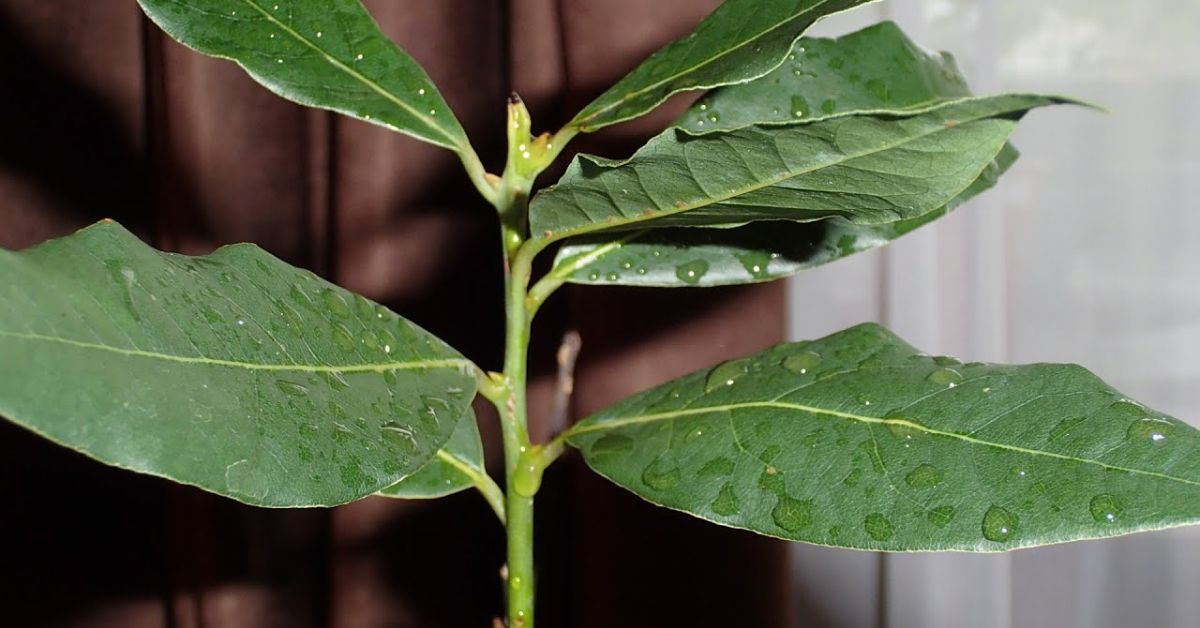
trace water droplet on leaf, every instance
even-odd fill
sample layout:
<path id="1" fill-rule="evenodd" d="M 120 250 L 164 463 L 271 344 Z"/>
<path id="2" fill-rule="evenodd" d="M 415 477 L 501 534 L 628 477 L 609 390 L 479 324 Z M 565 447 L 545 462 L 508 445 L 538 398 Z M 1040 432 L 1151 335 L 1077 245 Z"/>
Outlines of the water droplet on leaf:
<path id="1" fill-rule="evenodd" d="M 951 368 L 941 367 L 932 372 L 927 379 L 932 383 L 942 386 L 954 387 L 963 381 L 963 376 L 957 371 Z"/>
<path id="2" fill-rule="evenodd" d="M 921 464 L 908 473 L 905 477 L 905 481 L 910 487 L 917 488 L 927 488 L 940 484 L 943 480 L 943 474 L 941 470 L 929 464 Z"/>
<path id="3" fill-rule="evenodd" d="M 885 541 L 891 538 L 894 533 L 894 526 L 885 516 L 880 513 L 871 513 L 865 517 L 863 525 L 867 533 L 876 541 Z"/>
<path id="4" fill-rule="evenodd" d="M 1125 415 L 1133 417 L 1143 417 L 1146 413 L 1145 408 L 1139 404 L 1130 400 L 1122 399 L 1109 405 L 1109 410 Z"/>
<path id="5" fill-rule="evenodd" d="M 772 463 L 777 456 L 782 452 L 782 448 L 778 445 L 768 445 L 758 456 L 759 460 L 766 464 Z"/>
<path id="6" fill-rule="evenodd" d="M 593 455 L 609 454 L 629 451 L 633 445 L 633 440 L 626 436 L 618 434 L 607 434 L 594 442 L 591 446 L 590 450 Z"/>
<path id="7" fill-rule="evenodd" d="M 809 116 L 811 113 L 811 108 L 806 99 L 798 95 L 791 96 L 791 107 L 790 111 L 793 118 L 803 118 Z"/>
<path id="8" fill-rule="evenodd" d="M 822 356 L 818 353 L 810 351 L 799 352 L 787 356 L 781 363 L 784 368 L 794 373 L 801 374 L 806 374 L 818 366 L 819 366 L 822 360 Z"/>
<path id="9" fill-rule="evenodd" d="M 721 488 L 716 499 L 712 502 L 711 507 L 714 513 L 724 516 L 729 516 L 737 514 L 740 510 L 739 500 L 733 489 L 732 483 L 727 482 Z"/>
<path id="10" fill-rule="evenodd" d="M 414 450 L 418 447 L 412 428 L 396 421 L 389 421 L 384 423 L 380 427 L 380 435 L 384 440 L 394 444 L 403 446 L 405 449 Z"/>
<path id="11" fill-rule="evenodd" d="M 734 471 L 735 465 L 733 461 L 724 457 L 711 460 L 704 464 L 700 469 L 698 473 L 699 477 L 703 478 L 722 477 L 731 475 Z"/>
<path id="12" fill-rule="evenodd" d="M 1001 507 L 993 505 L 986 512 L 983 518 L 981 527 L 983 535 L 986 539 L 995 542 L 1007 542 L 1017 533 L 1018 519 L 1016 515 Z"/>
<path id="13" fill-rule="evenodd" d="M 852 487 L 856 486 L 859 482 L 861 477 L 862 471 L 860 468 L 853 468 L 843 480 L 843 484 Z"/>
<path id="14" fill-rule="evenodd" d="M 1097 522 L 1106 523 L 1114 523 L 1124 510 L 1123 504 L 1114 496 L 1110 494 L 1100 494 L 1091 499 L 1089 505 L 1089 510 L 1092 516 Z"/>
<path id="15" fill-rule="evenodd" d="M 799 500 L 782 493 L 778 498 L 778 502 L 772 511 L 772 518 L 779 527 L 790 532 L 796 532 L 812 524 L 812 502 L 808 500 Z"/>
<path id="16" fill-rule="evenodd" d="M 734 385 L 738 379 L 747 373 L 751 361 L 744 359 L 739 360 L 733 360 L 722 363 L 711 370 L 705 382 L 705 393 L 711 393 L 717 390 L 725 387 Z"/>
<path id="17" fill-rule="evenodd" d="M 340 348 L 347 351 L 356 348 L 350 331 L 344 326 L 339 324 L 334 326 L 332 333 L 335 343 Z"/>
<path id="18" fill-rule="evenodd" d="M 926 517 L 929 522 L 939 528 L 945 527 L 954 517 L 955 513 L 955 507 L 948 505 L 944 505 L 932 509 L 927 513 Z"/>
<path id="19" fill-rule="evenodd" d="M 696 260 L 676 266 L 676 277 L 687 284 L 697 284 L 707 272 L 710 266 L 708 262 L 703 260 Z"/>
<path id="20" fill-rule="evenodd" d="M 1172 428 L 1171 422 L 1167 420 L 1158 418 L 1143 418 L 1131 423 L 1127 431 L 1127 440 L 1136 443 L 1160 443 L 1166 440 L 1167 436 Z"/>
<path id="21" fill-rule="evenodd" d="M 669 490 L 675 487 L 680 481 L 680 473 L 679 468 L 663 457 L 659 457 L 644 469 L 642 476 L 642 481 L 649 487 L 658 490 Z"/>

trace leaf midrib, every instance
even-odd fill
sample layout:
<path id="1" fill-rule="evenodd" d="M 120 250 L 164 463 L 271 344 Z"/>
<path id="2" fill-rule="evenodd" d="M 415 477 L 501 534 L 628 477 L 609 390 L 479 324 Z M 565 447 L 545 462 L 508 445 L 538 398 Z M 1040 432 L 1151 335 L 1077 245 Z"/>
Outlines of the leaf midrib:
<path id="1" fill-rule="evenodd" d="M 251 0 L 242 0 L 243 3 L 251 7 L 269 21 L 301 43 L 317 52 L 332 65 L 358 80 L 371 89 L 403 109 L 429 127 L 450 141 L 447 147 L 457 150 L 462 150 L 461 138 L 456 138 L 415 107 L 411 106 L 376 82 L 350 67 L 301 34 L 277 19 L 266 9 Z"/>
<path id="2" fill-rule="evenodd" d="M 913 421 L 873 417 L 793 403 L 774 401 L 758 401 L 704 407 L 618 418 L 590 424 L 582 423 L 568 431 L 565 436 L 569 440 L 578 435 L 593 432 L 609 430 L 627 426 L 644 424 L 690 416 L 755 408 L 773 408 L 841 418 L 866 424 L 902 427 L 931 435 L 952 438 L 969 444 L 990 447 L 1035 456 L 1040 456 L 1098 466 L 1107 469 L 1162 479 L 1200 487 L 1200 482 L 1166 474 L 1109 464 L 1096 460 L 989 441 L 958 433 L 934 429 Z"/>
<path id="3" fill-rule="evenodd" d="M 116 354 L 181 363 L 238 368 L 255 371 L 329 373 L 345 373 L 376 372 L 388 370 L 410 370 L 424 368 L 474 368 L 473 363 L 465 359 L 437 359 L 396 362 L 342 365 L 270 364 L 262 364 L 197 356 L 183 356 L 142 350 L 122 348 L 47 335 L 19 333 L 0 330 L 0 337 L 7 337 L 37 342 L 53 342 L 84 349 L 103 351 Z"/>
<path id="4" fill-rule="evenodd" d="M 714 62 L 782 27 L 811 12 L 815 9 L 826 4 L 832 0 L 823 0 L 804 11 L 801 11 L 744 41 L 684 70 L 664 78 L 641 89 L 630 92 L 584 118 L 577 120 L 575 125 L 581 128 L 586 127 L 586 123 L 636 97 L 649 92 L 657 87 L 686 75 Z M 780 57 L 780 62 L 775 64 L 762 75 L 768 74 L 783 64 L 787 57 L 786 53 Z M 686 89 L 705 89 L 720 85 L 699 85 Z M 801 37 L 803 33 L 799 33 L 793 41 L 792 44 Z M 746 82 L 760 77 L 752 77 L 741 82 Z M 790 53 L 791 46 L 787 49 Z"/>
<path id="5" fill-rule="evenodd" d="M 770 177 L 754 184 L 735 189 L 724 195 L 714 196 L 695 203 L 686 204 L 656 211 L 651 217 L 639 215 L 632 218 L 625 216 L 609 221 L 595 222 L 554 232 L 549 241 L 553 241 L 603 230 L 610 230 L 615 227 L 652 221 L 720 203 L 766 188 L 776 185 L 784 181 L 813 173 L 823 169 L 832 167 L 875 154 L 892 150 L 910 143 L 939 133 L 958 130 L 984 119 L 992 119 L 1003 113 L 1029 108 L 1033 105 L 998 110 L 985 114 L 980 114 L 967 120 L 960 120 L 952 127 L 938 127 L 917 135 L 907 136 L 903 140 L 856 153 L 848 154 L 837 160 L 822 163 L 810 168 L 787 172 L 777 177 Z M 638 155 L 634 156 L 619 165 L 609 166 L 606 173 L 631 163 Z M 587 159 L 587 154 L 579 157 Z"/>

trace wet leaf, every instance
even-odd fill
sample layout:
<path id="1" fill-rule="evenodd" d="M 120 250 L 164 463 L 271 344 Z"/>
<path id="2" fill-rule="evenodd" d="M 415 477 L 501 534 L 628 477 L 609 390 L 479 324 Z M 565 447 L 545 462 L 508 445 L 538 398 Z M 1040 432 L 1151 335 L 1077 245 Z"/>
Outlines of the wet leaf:
<path id="1" fill-rule="evenodd" d="M 635 396 L 591 416 L 567 432 L 592 469 L 647 500 L 715 522 L 786 539 L 849 548 L 895 551 L 955 550 L 988 552 L 1186 525 L 1200 521 L 1200 432 L 1184 423 L 1128 399 L 1079 366 L 1048 364 L 1025 365 L 962 364 L 951 358 L 926 356 L 877 325 L 861 325 L 816 341 L 784 344 L 741 360 L 700 371 Z"/>
<path id="2" fill-rule="evenodd" d="M 275 507 L 324 506 L 349 502 L 387 487 L 423 468 L 468 413 L 475 390 L 474 367 L 450 347 L 387 309 L 286 264 L 251 244 L 226 247 L 204 258 L 157 252 L 114 223 L 100 223 L 77 233 L 18 253 L 0 250 L 0 414 L 42 436 L 105 463 L 189 484 L 250 504 Z"/>
<path id="3" fill-rule="evenodd" d="M 381 495 L 398 498 L 417 499 L 441 497 L 474 487 L 472 475 L 479 477 L 487 473 L 484 468 L 484 454 L 481 439 L 473 412 L 469 412 L 458 424 L 447 443 L 426 466 L 411 476 L 380 491 Z"/>
<path id="4" fill-rule="evenodd" d="M 806 222 L 838 217 L 859 225 L 878 225 L 916 218 L 948 204 L 979 178 L 982 172 L 995 160 L 1020 117 L 1033 108 L 1068 101 L 1051 96 L 1007 95 L 954 102 L 913 116 L 857 115 L 791 126 L 752 126 L 729 132 L 693 136 L 674 127 L 655 137 L 627 161 L 613 161 L 585 155 L 577 157 L 559 182 L 533 197 L 530 208 L 531 229 L 536 238 L 559 239 L 596 232 L 679 226 L 730 226 L 758 220 L 788 220 Z"/>
<path id="5" fill-rule="evenodd" d="M 584 131 L 592 131 L 640 116 L 652 110 L 675 93 L 743 82 L 761 76 L 780 65 L 799 36 L 820 18 L 864 4 L 870 0 L 727 0 L 687 35 L 663 47 L 582 110 L 568 125 Z"/>
<path id="6" fill-rule="evenodd" d="M 803 37 L 793 48 L 786 61 L 772 72 L 755 80 L 714 90 L 699 100 L 677 121 L 677 125 L 694 133 L 734 129 L 756 124 L 790 124 L 814 121 L 840 115 L 867 113 L 911 114 L 973 95 L 951 55 L 926 51 L 912 41 L 893 22 L 883 22 L 836 39 Z"/>
<path id="7" fill-rule="evenodd" d="M 138 0 L 146 14 L 174 39 L 202 53 L 235 61 L 257 81 L 275 93 L 300 104 L 332 110 L 391 129 L 458 152 L 470 151 L 464 131 L 425 71 L 383 33 L 358 0 Z"/>
<path id="8" fill-rule="evenodd" d="M 707 287 L 772 281 L 864 251 L 884 245 L 901 236 L 946 215 L 962 204 L 993 186 L 1018 156 L 1016 150 L 1008 144 L 973 184 L 943 207 L 912 219 L 875 225 L 858 225 L 839 217 L 814 222 L 762 221 L 728 229 L 684 227 L 646 230 L 630 233 L 601 233 L 571 240 L 560 249 L 555 259 L 552 273 L 572 283 L 586 284 L 661 287 Z M 691 266 L 704 267 L 705 273 L 688 275 Z"/>

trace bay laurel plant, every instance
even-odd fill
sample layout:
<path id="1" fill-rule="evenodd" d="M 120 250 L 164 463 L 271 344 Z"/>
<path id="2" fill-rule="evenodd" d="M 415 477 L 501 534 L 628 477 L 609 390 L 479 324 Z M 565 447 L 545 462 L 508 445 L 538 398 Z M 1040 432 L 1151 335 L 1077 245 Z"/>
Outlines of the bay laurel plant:
<path id="1" fill-rule="evenodd" d="M 358 0 L 138 0 L 151 21 L 200 53 L 231 59 L 267 88 L 292 101 L 339 112 L 453 151 L 476 189 L 498 211 L 507 317 L 503 371 L 490 373 L 402 316 L 244 243 L 199 258 L 156 251 L 108 220 L 22 252 L 0 251 L 0 416 L 107 464 L 187 484 L 258 507 L 331 507 L 378 494 L 416 500 L 477 488 L 507 532 L 507 625 L 534 626 L 533 507 L 544 469 L 574 448 L 594 471 L 645 499 L 719 524 L 795 541 L 866 550 L 990 552 L 1190 524 L 1200 519 L 1200 432 L 1126 397 L 1078 365 L 985 365 L 926 355 L 878 325 L 864 324 L 812 342 L 789 343 L 698 371 L 598 411 L 546 442 L 531 442 L 526 425 L 526 352 L 535 313 L 563 284 L 693 288 L 771 281 L 884 244 L 943 216 L 995 184 L 1018 155 L 1007 138 L 1030 110 L 1076 101 L 1040 94 L 973 95 L 950 55 L 927 52 L 887 22 L 831 40 L 803 36 L 817 20 L 867 0 L 727 0 L 686 36 L 663 47 L 556 131 L 533 136 L 530 115 L 518 98 L 506 105 L 507 161 L 498 173 L 487 170 L 435 85 L 413 59 L 385 37 Z M 683 116 L 627 158 L 577 155 L 557 182 L 535 193 L 535 182 L 575 137 L 642 116 L 679 92 L 705 91 Z M 479 394 L 498 408 L 503 440 L 503 480 L 489 477 L 471 402 Z M 548 272 L 533 277 L 535 256 L 554 253 Z"/>

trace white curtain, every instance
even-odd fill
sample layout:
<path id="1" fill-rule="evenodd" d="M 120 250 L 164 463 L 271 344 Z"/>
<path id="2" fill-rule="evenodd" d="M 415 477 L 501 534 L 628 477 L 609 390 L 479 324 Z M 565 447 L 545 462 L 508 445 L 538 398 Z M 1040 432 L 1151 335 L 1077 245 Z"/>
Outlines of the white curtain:
<path id="1" fill-rule="evenodd" d="M 1065 107 L 1033 112 L 1013 137 L 1024 156 L 998 187 L 944 220 L 886 248 L 804 274 L 791 281 L 791 332 L 794 338 L 813 338 L 864 320 L 878 320 L 926 351 L 988 361 L 1081 363 L 1130 396 L 1200 427 L 1200 137 L 1200 0 L 890 0 L 821 23 L 820 34 L 838 34 L 881 19 L 895 19 L 922 46 L 952 51 L 977 92 L 1034 91 L 1067 94 L 1105 105 L 1109 115 Z M 807 626 L 824 625 L 851 628 L 1195 628 L 1200 622 L 1200 529 L 1184 529 L 996 555 L 935 554 L 887 556 L 795 545 L 795 595 Z"/>

